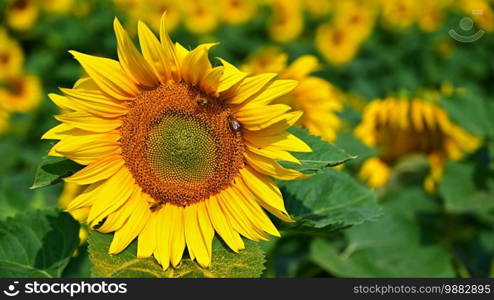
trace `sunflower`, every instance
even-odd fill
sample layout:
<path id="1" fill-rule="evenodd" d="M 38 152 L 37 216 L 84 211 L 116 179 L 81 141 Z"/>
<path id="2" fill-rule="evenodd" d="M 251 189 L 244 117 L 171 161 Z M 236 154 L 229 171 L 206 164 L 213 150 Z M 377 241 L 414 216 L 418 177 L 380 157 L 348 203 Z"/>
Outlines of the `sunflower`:
<path id="1" fill-rule="evenodd" d="M 21 71 L 24 59 L 22 49 L 17 42 L 9 37 L 6 32 L 5 28 L 0 28 L 0 80 L 7 77 L 13 76 L 17 74 Z"/>
<path id="2" fill-rule="evenodd" d="M 391 167 L 401 158 L 409 154 L 417 153 L 427 155 L 431 171 L 424 183 L 426 190 L 433 191 L 443 172 L 444 165 L 449 159 L 458 160 L 466 153 L 474 152 L 480 145 L 481 140 L 473 136 L 451 121 L 445 111 L 437 105 L 427 101 L 419 99 L 386 98 L 386 99 L 372 101 L 365 109 L 362 121 L 355 131 L 355 135 L 368 145 L 379 149 L 379 155 L 364 162 L 359 176 L 368 182 L 371 187 L 378 187 L 384 185 L 390 176 Z"/>
<path id="3" fill-rule="evenodd" d="M 333 23 L 334 22 L 327 22 L 322 24 L 317 28 L 315 36 L 315 45 L 318 50 L 325 59 L 332 64 L 337 66 L 345 64 L 352 60 L 359 50 L 361 41 L 359 31 L 353 31 L 353 28 L 343 27 Z"/>
<path id="4" fill-rule="evenodd" d="M 270 5 L 272 10 L 272 14 L 268 22 L 268 31 L 272 40 L 279 42 L 288 42 L 298 37 L 302 32 L 304 27 L 304 23 L 302 7 L 300 0 L 271 0 Z"/>
<path id="5" fill-rule="evenodd" d="M 204 34 L 212 32 L 216 29 L 219 23 L 219 19 L 218 12 L 216 8 L 216 3 L 211 0 L 184 0 L 180 2 L 180 3 L 186 28 L 191 32 L 197 34 Z"/>
<path id="6" fill-rule="evenodd" d="M 299 161 L 287 151 L 307 152 L 311 150 L 305 143 L 286 131 L 302 114 L 283 104 L 269 105 L 274 100 L 296 88 L 296 80 L 276 80 L 273 73 L 250 76 L 220 58 L 221 66 L 213 67 L 208 59 L 209 49 L 215 44 L 203 44 L 190 51 L 177 43 L 173 44 L 168 36 L 163 15 L 161 22 L 160 42 L 144 23 L 138 22 L 138 32 L 142 55 L 137 50 L 116 18 L 114 23 L 119 61 L 87 55 L 74 51 L 70 51 L 90 76 L 78 81 L 72 89 L 61 89 L 64 95 L 50 95 L 53 101 L 66 112 L 55 117 L 62 123 L 47 132 L 42 138 L 60 140 L 50 151 L 50 155 L 66 157 L 86 167 L 69 177 L 64 181 L 87 186 L 81 194 L 68 204 L 67 211 L 86 209 L 87 213 L 81 218 L 91 227 L 105 233 L 115 232 L 109 251 L 112 255 L 121 252 L 137 237 L 137 257 L 154 256 L 164 269 L 178 266 L 186 246 L 190 257 L 203 267 L 210 265 L 212 253 L 212 240 L 216 232 L 234 252 L 245 248 L 241 235 L 252 240 L 267 240 L 269 235 L 280 236 L 263 209 L 286 221 L 292 221 L 285 209 L 281 193 L 272 178 L 288 180 L 306 177 L 297 171 L 281 167 L 276 160 Z"/>
<path id="7" fill-rule="evenodd" d="M 6 11 L 6 20 L 8 25 L 13 29 L 23 31 L 31 28 L 37 19 L 39 13 L 39 9 L 37 3 L 38 0 L 9 0 L 9 4 Z"/>
<path id="8" fill-rule="evenodd" d="M 290 93 L 278 99 L 275 103 L 281 103 L 289 105 L 295 109 L 303 111 L 304 114 L 299 123 L 303 127 L 308 128 L 311 134 L 317 135 L 322 137 L 329 142 L 333 142 L 336 136 L 336 132 L 339 128 L 341 124 L 340 120 L 336 113 L 342 110 L 342 97 L 340 92 L 329 82 L 321 78 L 309 75 L 320 68 L 318 59 L 314 56 L 310 55 L 305 55 L 298 58 L 289 65 L 287 63 L 287 55 L 279 47 L 265 47 L 255 52 L 247 58 L 247 63 L 243 66 L 243 70 L 252 74 L 259 74 L 267 72 L 272 72 L 279 73 L 280 78 L 285 79 L 291 79 L 299 81 L 299 85 Z"/>
<path id="9" fill-rule="evenodd" d="M 389 28 L 396 29 L 404 29 L 408 28 L 413 25 L 419 15 L 420 9 L 419 10 L 421 1 L 411 0 L 380 0 L 382 8 L 382 15 L 385 23 Z"/>
<path id="10" fill-rule="evenodd" d="M 344 29 L 351 33 L 354 37 L 354 39 L 361 41 L 367 38 L 370 34 L 374 26 L 376 15 L 376 10 L 372 2 L 359 0 L 349 0 L 345 1 L 342 1 L 335 3 L 335 12 L 334 21 L 335 27 Z"/>
<path id="11" fill-rule="evenodd" d="M 255 14 L 257 10 L 257 4 L 258 6 L 257 0 L 221 0 L 220 5 L 222 13 L 222 18 L 226 23 L 233 24 L 240 24 L 252 19 Z"/>
<path id="12" fill-rule="evenodd" d="M 41 100 L 42 94 L 42 88 L 38 77 L 34 75 L 28 75 L 20 74 L 15 76 L 4 79 L 4 86 L 0 88 L 0 99 L 3 99 L 3 107 L 7 110 L 13 112 L 26 112 L 38 106 Z"/>

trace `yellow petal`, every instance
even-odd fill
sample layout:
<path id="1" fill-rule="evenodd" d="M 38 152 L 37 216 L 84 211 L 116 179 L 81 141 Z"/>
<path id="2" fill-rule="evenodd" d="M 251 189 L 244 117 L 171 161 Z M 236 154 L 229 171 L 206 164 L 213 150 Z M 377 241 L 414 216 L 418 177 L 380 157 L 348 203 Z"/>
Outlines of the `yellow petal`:
<path id="1" fill-rule="evenodd" d="M 287 105 L 283 104 L 265 105 L 256 105 L 254 104 L 245 106 L 235 112 L 235 116 L 242 126 L 250 130 L 259 130 L 268 126 L 280 120 L 280 116 L 282 115 L 291 109 L 291 107 Z"/>
<path id="2" fill-rule="evenodd" d="M 65 123 L 74 127 L 89 131 L 102 133 L 104 132 L 108 132 L 121 126 L 123 121 L 119 119 L 110 119 L 97 117 L 84 112 L 71 112 L 60 115 L 56 115 L 55 118 L 59 121 Z"/>
<path id="3" fill-rule="evenodd" d="M 217 58 L 220 60 L 224 67 L 224 71 L 220 80 L 217 90 L 218 93 L 221 93 L 229 89 L 238 83 L 248 75 L 246 72 L 242 72 L 236 68 L 236 67 L 224 60 L 220 58 Z"/>
<path id="4" fill-rule="evenodd" d="M 195 258 L 196 260 L 201 266 L 206 267 L 210 264 L 210 254 L 206 243 L 200 231 L 197 211 L 198 207 L 197 205 L 190 205 L 184 208 L 184 223 L 185 235 L 188 251 L 191 257 Z"/>
<path id="5" fill-rule="evenodd" d="M 137 258 L 143 258 L 151 256 L 156 249 L 157 241 L 157 232 L 158 226 L 157 224 L 159 220 L 158 212 L 152 213 L 151 214 L 148 221 L 145 225 L 138 237 L 137 254 Z"/>
<path id="6" fill-rule="evenodd" d="M 172 210 L 173 219 L 172 224 L 173 228 L 171 229 L 170 238 L 170 257 L 171 263 L 173 267 L 177 267 L 181 260 L 185 247 L 185 240 L 184 223 L 183 208 L 173 205 L 171 206 Z"/>
<path id="7" fill-rule="evenodd" d="M 99 91 L 97 90 L 73 89 L 67 89 L 61 88 L 60 90 L 64 93 L 71 102 L 78 107 L 78 109 L 98 117 L 107 118 L 113 118 L 121 116 L 127 114 L 129 109 L 126 104 L 121 101 L 117 102 L 109 98 Z"/>
<path id="8" fill-rule="evenodd" d="M 249 151 L 245 151 L 244 155 L 249 165 L 259 172 L 268 175 L 277 179 L 286 180 L 290 180 L 307 178 L 309 176 L 292 169 L 288 169 L 283 167 L 277 162 L 275 160 L 258 155 Z"/>
<path id="9" fill-rule="evenodd" d="M 283 78 L 288 78 L 297 80 L 301 80 L 311 73 L 317 71 L 320 67 L 317 57 L 310 55 L 303 55 L 295 60 L 283 73 Z"/>
<path id="10" fill-rule="evenodd" d="M 41 138 L 42 139 L 46 139 L 59 140 L 66 136 L 66 132 L 74 128 L 72 126 L 62 123 L 47 131 Z"/>
<path id="11" fill-rule="evenodd" d="M 188 53 L 183 59 L 181 67 L 181 73 L 184 80 L 190 84 L 195 85 L 199 84 L 204 78 L 211 70 L 212 68 L 211 64 L 209 60 L 209 49 L 217 44 L 214 43 L 209 43 L 207 44 L 202 44 L 197 47 Z"/>
<path id="12" fill-rule="evenodd" d="M 79 110 L 79 108 L 75 102 L 65 97 L 57 94 L 51 93 L 47 95 L 49 96 L 49 98 L 61 109 L 66 112 L 70 112 Z"/>
<path id="13" fill-rule="evenodd" d="M 255 147 L 264 148 L 269 147 L 272 149 L 288 151 L 299 152 L 312 152 L 311 148 L 301 140 L 295 136 L 287 132 L 280 133 L 275 135 L 264 135 L 263 129 L 262 131 L 245 131 L 244 136 L 245 140 L 250 144 Z"/>
<path id="14" fill-rule="evenodd" d="M 224 213 L 219 205 L 218 200 L 214 195 L 205 201 L 208 213 L 212 224 L 215 230 L 232 250 L 236 252 L 240 250 L 245 248 L 244 244 L 238 233 L 233 230 L 231 225 Z"/>
<path id="15" fill-rule="evenodd" d="M 74 51 L 69 51 L 81 65 L 102 91 L 111 97 L 118 100 L 132 100 L 139 92 L 137 87 L 122 69 L 120 65 L 117 61 L 110 59 L 88 55 Z"/>
<path id="16" fill-rule="evenodd" d="M 136 84 L 148 87 L 154 87 L 159 85 L 159 80 L 148 63 L 137 50 L 130 38 L 116 17 L 114 20 L 114 29 L 117 41 L 117 50 L 120 63 L 123 69 L 127 74 L 127 75 L 133 79 Z"/>
<path id="17" fill-rule="evenodd" d="M 95 226 L 99 221 L 117 209 L 127 201 L 132 193 L 137 187 L 133 179 L 131 174 L 126 167 L 123 167 L 106 181 L 102 185 L 98 192 L 94 194 L 94 202 L 87 219 L 88 223 L 91 227 Z"/>
<path id="18" fill-rule="evenodd" d="M 240 104 L 242 103 L 263 89 L 268 83 L 274 79 L 278 75 L 275 73 L 265 73 L 258 75 L 254 76 L 250 76 L 244 79 L 235 87 L 228 90 L 222 94 L 222 98 L 226 99 L 229 104 Z"/>
<path id="19" fill-rule="evenodd" d="M 224 67 L 216 67 L 212 69 L 211 69 L 209 73 L 201 80 L 200 85 L 202 90 L 211 95 L 218 96 L 217 88 L 219 84 L 224 71 Z"/>
<path id="20" fill-rule="evenodd" d="M 78 184 L 83 185 L 89 184 L 106 179 L 111 176 L 115 174 L 123 165 L 125 163 L 123 159 L 120 155 L 115 155 L 111 156 L 105 157 L 90 164 L 70 177 L 66 177 L 64 181 Z"/>
<path id="21" fill-rule="evenodd" d="M 87 206 L 91 205 L 95 200 L 94 196 L 102 186 L 102 182 L 99 183 L 93 184 L 92 184 L 86 188 L 85 188 L 83 192 L 76 197 L 70 202 L 68 204 L 66 210 L 70 212 L 71 211 Z"/>
<path id="22" fill-rule="evenodd" d="M 114 254 L 118 253 L 122 251 L 140 234 L 144 227 L 148 222 L 151 216 L 151 212 L 149 208 L 144 202 L 142 198 L 138 196 L 135 197 L 138 198 L 139 204 L 135 208 L 134 212 L 130 216 L 125 225 L 119 230 L 115 234 L 109 249 L 109 254 Z"/>
<path id="23" fill-rule="evenodd" d="M 257 196 L 271 206 L 281 211 L 285 211 L 284 203 L 281 192 L 271 178 L 256 171 L 249 167 L 246 167 L 240 170 L 241 177 L 246 186 Z"/>
<path id="24" fill-rule="evenodd" d="M 248 144 L 246 144 L 247 150 L 258 155 L 260 155 L 264 157 L 270 158 L 274 160 L 279 160 L 293 162 L 299 164 L 300 164 L 300 161 L 290 153 L 287 151 L 278 150 L 270 148 L 260 148 L 254 147 Z"/>
<path id="25" fill-rule="evenodd" d="M 215 233 L 214 229 L 209 216 L 205 202 L 204 201 L 197 204 L 197 217 L 200 231 L 208 253 L 208 257 L 209 261 L 204 260 L 205 263 L 209 264 L 211 262 L 212 250 L 212 243 Z M 197 260 L 199 258 L 199 253 L 195 252 Z"/>
<path id="26" fill-rule="evenodd" d="M 298 82 L 294 80 L 276 80 L 268 86 L 259 94 L 254 97 L 250 100 L 249 99 L 249 104 L 253 104 L 264 105 L 268 104 L 277 98 L 287 94 L 291 92 L 298 84 Z"/>
<path id="27" fill-rule="evenodd" d="M 166 10 L 161 17 L 160 30 L 160 38 L 165 54 L 168 59 L 169 68 L 172 76 L 174 80 L 178 82 L 181 78 L 180 69 L 180 64 L 179 60 L 175 51 L 175 47 L 172 42 L 168 34 L 166 27 Z"/>
<path id="28" fill-rule="evenodd" d="M 244 194 L 241 188 L 236 183 L 232 188 L 238 192 L 236 193 L 239 197 L 235 204 L 239 206 L 243 210 L 245 214 L 251 221 L 254 224 L 266 232 L 274 236 L 280 237 L 280 234 L 272 222 L 263 210 L 255 200 L 255 196 L 248 193 Z M 245 194 L 250 195 L 249 197 Z"/>
<path id="29" fill-rule="evenodd" d="M 170 60 L 167 56 L 163 47 L 160 43 L 156 37 L 148 27 L 140 21 L 138 23 L 138 30 L 139 40 L 141 47 L 142 52 L 145 59 L 150 64 L 156 75 L 162 83 L 166 83 L 169 80 L 173 79 L 172 76 L 169 62 Z"/>

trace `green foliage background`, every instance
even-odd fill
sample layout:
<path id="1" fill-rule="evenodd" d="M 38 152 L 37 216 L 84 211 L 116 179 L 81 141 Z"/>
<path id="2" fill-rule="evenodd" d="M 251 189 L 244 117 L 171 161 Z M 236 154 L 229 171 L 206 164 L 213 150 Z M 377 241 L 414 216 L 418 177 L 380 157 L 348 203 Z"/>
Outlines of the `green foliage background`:
<path id="1" fill-rule="evenodd" d="M 41 16 L 31 31 L 15 34 L 25 53 L 27 71 L 41 77 L 45 96 L 37 110 L 12 116 L 9 133 L 0 136 L 0 277 L 86 277 L 90 276 L 189 277 L 302 277 L 328 276 L 349 277 L 483 277 L 494 276 L 494 161 L 494 35 L 487 34 L 477 42 L 469 44 L 456 43 L 449 38 L 447 31 L 457 27 L 462 14 L 449 14 L 439 29 L 432 33 L 424 33 L 415 27 L 402 31 L 394 31 L 378 26 L 352 61 L 339 68 L 328 64 L 317 74 L 349 93 L 355 94 L 368 101 L 394 93 L 411 93 L 424 89 L 438 89 L 446 81 L 466 89 L 466 93 L 440 102 L 456 123 L 484 139 L 484 145 L 461 162 L 449 162 L 436 194 L 423 192 L 422 181 L 428 170 L 420 157 L 404 158 L 393 171 L 392 180 L 383 188 L 375 191 L 366 187 L 355 178 L 363 159 L 376 155 L 376 149 L 370 149 L 353 137 L 351 131 L 361 119 L 361 113 L 349 106 L 339 115 L 348 124 L 338 135 L 335 145 L 328 144 L 300 129 L 293 128 L 293 132 L 311 145 L 315 153 L 295 155 L 304 162 L 300 170 L 315 176 L 299 182 L 280 182 L 288 210 L 297 222 L 292 224 L 278 223 L 284 237 L 257 244 L 248 242 L 246 251 L 239 255 L 233 254 L 219 240 L 215 240 L 215 254 L 212 267 L 205 271 L 186 258 L 180 269 L 164 271 L 151 259 L 139 260 L 135 258 L 135 242 L 122 254 L 111 257 L 106 254 L 111 236 L 92 233 L 88 244 L 78 246 L 79 225 L 67 214 L 56 209 L 61 189 L 60 178 L 76 170 L 79 166 L 61 159 L 44 159 L 50 146 L 49 142 L 40 140 L 41 135 L 56 124 L 52 116 L 58 111 L 45 95 L 62 87 L 69 87 L 81 76 L 81 69 L 66 51 L 73 49 L 92 54 L 115 58 L 116 54 L 112 25 L 114 15 L 125 21 L 126 15 L 114 7 L 110 1 L 91 1 L 91 12 L 85 16 L 65 15 Z M 195 36 L 181 27 L 172 33 L 172 38 L 191 48 L 204 41 L 218 41 L 222 44 L 212 52 L 239 66 L 247 55 L 262 46 L 271 43 L 264 27 L 270 11 L 262 9 L 254 20 L 239 26 L 223 26 L 209 36 Z M 290 61 L 303 54 L 319 55 L 313 46 L 312 39 L 316 24 L 308 21 L 303 35 L 295 41 L 279 45 L 289 54 Z M 448 59 L 437 54 L 437 44 L 444 41 L 454 44 L 454 52 Z M 345 162 L 343 171 L 331 168 Z"/>

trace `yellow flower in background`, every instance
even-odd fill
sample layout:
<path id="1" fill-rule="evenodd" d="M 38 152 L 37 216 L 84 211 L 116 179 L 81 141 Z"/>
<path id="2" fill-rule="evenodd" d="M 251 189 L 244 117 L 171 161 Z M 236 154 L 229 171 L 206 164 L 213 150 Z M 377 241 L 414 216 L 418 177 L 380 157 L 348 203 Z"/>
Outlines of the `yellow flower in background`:
<path id="1" fill-rule="evenodd" d="M 272 10 L 270 18 L 268 22 L 268 31 L 272 40 L 280 42 L 285 42 L 290 41 L 298 37 L 302 33 L 304 26 L 303 12 L 300 0 L 270 0 L 269 4 Z"/>
<path id="2" fill-rule="evenodd" d="M 280 48 L 274 47 L 266 47 L 255 52 L 247 58 L 247 63 L 243 66 L 243 70 L 252 74 L 258 74 L 270 72 L 279 73 L 279 77 L 283 79 L 291 79 L 299 81 L 299 85 L 290 93 L 280 98 L 275 102 L 286 104 L 297 110 L 305 112 L 299 122 L 302 127 L 308 128 L 310 133 L 319 136 L 332 143 L 336 137 L 336 132 L 342 123 L 336 113 L 342 110 L 342 104 L 341 95 L 337 89 L 327 81 L 321 78 L 309 75 L 320 68 L 318 60 L 315 56 L 309 55 L 302 56 L 298 58 L 291 64 L 287 66 L 287 55 Z"/>
<path id="3" fill-rule="evenodd" d="M 431 171 L 424 183 L 426 190 L 433 191 L 443 172 L 444 167 L 447 160 L 460 160 L 464 154 L 475 151 L 481 145 L 481 140 L 473 136 L 451 121 L 445 111 L 435 104 L 419 99 L 410 100 L 406 99 L 387 98 L 382 100 L 377 100 L 370 102 L 364 112 L 362 121 L 355 131 L 355 135 L 367 145 L 379 149 L 378 157 L 367 160 L 362 167 L 360 177 L 373 187 L 379 187 L 385 184 L 389 177 L 392 166 L 401 158 L 407 155 L 416 153 L 426 155 L 430 165 Z"/>
<path id="4" fill-rule="evenodd" d="M 481 28 L 489 32 L 494 32 L 494 12 L 488 0 L 459 0 L 460 7 L 462 8 L 464 12 L 474 19 L 475 23 Z"/>
<path id="5" fill-rule="evenodd" d="M 309 13 L 311 17 L 316 18 L 322 18 L 326 16 L 331 12 L 333 5 L 334 1 L 326 0 L 303 0 L 303 5 L 305 10 Z"/>
<path id="6" fill-rule="evenodd" d="M 439 0 L 435 1 L 424 1 L 420 3 L 419 9 L 419 13 L 417 14 L 419 27 L 424 31 L 428 32 L 432 32 L 438 29 L 441 25 L 443 21 L 444 15 L 444 11 L 446 7 L 450 1 L 448 0 Z"/>
<path id="7" fill-rule="evenodd" d="M 38 77 L 34 75 L 21 75 L 5 78 L 1 87 L 0 85 L 0 99 L 2 99 L 2 105 L 7 111 L 14 112 L 26 112 L 38 106 L 42 97 L 42 88 Z"/>
<path id="8" fill-rule="evenodd" d="M 66 157 L 87 167 L 64 180 L 70 183 L 89 186 L 67 205 L 67 211 L 87 209 L 87 214 L 83 218 L 89 226 L 103 232 L 115 232 L 109 251 L 113 254 L 121 252 L 137 237 L 138 241 L 137 257 L 154 256 L 165 269 L 171 265 L 177 268 L 186 246 L 190 257 L 206 268 L 211 263 L 212 241 L 216 231 L 233 251 L 238 252 L 244 248 L 243 236 L 252 240 L 267 240 L 269 235 L 280 236 L 263 209 L 286 221 L 291 221 L 285 209 L 281 193 L 272 178 L 290 180 L 306 177 L 299 172 L 281 167 L 276 160 L 298 161 L 289 151 L 304 152 L 312 151 L 306 144 L 285 130 L 302 116 L 287 105 L 269 103 L 296 88 L 296 80 L 276 80 L 276 74 L 269 73 L 250 77 L 222 59 L 222 66 L 212 67 L 208 57 L 210 48 L 215 44 L 203 44 L 190 51 L 169 39 L 163 16 L 159 41 L 144 23 L 138 22 L 138 32 L 142 55 L 138 51 L 118 21 L 114 21 L 119 61 L 97 57 L 71 51 L 90 77 L 79 80 L 72 89 L 62 89 L 64 96 L 50 94 L 51 99 L 66 112 L 55 117 L 62 123 L 46 133 L 42 138 L 60 140 L 50 151 L 50 155 Z"/>
<path id="9" fill-rule="evenodd" d="M 254 17 L 257 11 L 257 7 L 258 5 L 257 0 L 220 0 L 221 16 L 223 20 L 227 23 L 232 24 L 240 24 L 250 20 Z"/>
<path id="10" fill-rule="evenodd" d="M 31 28 L 34 24 L 37 19 L 39 11 L 38 6 L 38 0 L 8 0 L 9 2 L 6 12 L 6 19 L 8 26 L 16 30 L 23 31 Z"/>
<path id="11" fill-rule="evenodd" d="M 167 27 L 169 31 L 173 31 L 179 24 L 181 17 L 180 10 L 178 6 L 178 2 L 174 0 L 140 0 L 142 1 L 134 0 L 114 0 L 115 5 L 120 9 L 126 12 L 131 17 L 128 23 L 130 27 L 135 28 L 139 19 L 145 22 L 155 30 L 159 30 L 162 12 L 167 11 Z M 135 31 L 130 33 L 134 35 Z"/>
<path id="12" fill-rule="evenodd" d="M 381 9 L 381 13 L 384 20 L 385 25 L 389 28 L 398 30 L 405 29 L 413 25 L 418 17 L 420 4 L 424 1 L 410 0 L 380 0 Z"/>
<path id="13" fill-rule="evenodd" d="M 331 23 L 323 23 L 317 28 L 315 38 L 315 45 L 320 54 L 330 63 L 337 66 L 347 63 L 353 59 L 357 53 L 361 42 L 359 32 L 352 32 L 352 28 L 338 27 Z"/>
<path id="14" fill-rule="evenodd" d="M 375 23 L 376 15 L 376 9 L 372 2 L 360 0 L 349 0 L 343 1 L 335 2 L 334 13 L 334 21 L 335 27 L 340 28 L 345 31 L 351 33 L 355 39 L 361 41 L 367 38 L 372 31 Z"/>
<path id="15" fill-rule="evenodd" d="M 61 194 L 59 198 L 58 204 L 62 209 L 66 209 L 71 201 L 72 201 L 82 193 L 86 188 L 86 186 L 69 183 L 65 183 Z M 88 214 L 88 208 L 84 208 L 76 210 L 69 211 L 73 218 L 80 221 L 82 220 L 83 216 Z M 79 237 L 80 245 L 84 244 L 87 240 L 88 236 L 88 230 L 82 226 L 79 231 Z M 77 251 L 76 253 L 74 256 L 77 256 Z"/>
<path id="16" fill-rule="evenodd" d="M 58 14 L 62 14 L 67 13 L 73 8 L 75 0 L 43 0 L 39 2 L 43 10 L 48 13 Z"/>
<path id="17" fill-rule="evenodd" d="M 216 29 L 219 23 L 219 19 L 216 2 L 211 0 L 184 0 L 180 2 L 182 10 L 184 22 L 187 29 L 191 32 L 197 34 L 204 34 L 212 32 Z"/>
<path id="18" fill-rule="evenodd" d="M 0 28 L 0 81 L 5 78 L 16 75 L 20 73 L 22 69 L 24 58 L 23 51 L 18 42 L 10 38 L 7 34 L 5 28 Z"/>

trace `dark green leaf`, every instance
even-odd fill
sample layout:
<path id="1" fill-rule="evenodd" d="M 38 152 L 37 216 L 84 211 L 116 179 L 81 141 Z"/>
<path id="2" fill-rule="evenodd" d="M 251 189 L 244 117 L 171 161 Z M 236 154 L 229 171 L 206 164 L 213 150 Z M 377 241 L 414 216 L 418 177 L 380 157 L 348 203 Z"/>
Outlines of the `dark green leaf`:
<path id="1" fill-rule="evenodd" d="M 490 216 L 491 220 L 494 215 L 494 176 L 487 170 L 465 162 L 450 162 L 447 166 L 439 187 L 439 192 L 445 202 L 446 210 L 457 213 L 473 213 L 477 214 L 481 217 L 487 218 Z"/>
<path id="2" fill-rule="evenodd" d="M 121 253 L 116 255 L 109 255 L 108 251 L 113 235 L 107 234 L 102 234 L 94 231 L 90 233 L 89 244 L 89 248 L 90 258 L 93 264 L 93 276 L 98 277 L 110 277 L 114 278 L 131 277 L 162 278 L 177 278 L 181 277 L 192 278 L 228 278 L 259 277 L 264 269 L 264 254 L 257 243 L 250 241 L 245 241 L 246 248 L 239 253 L 234 253 L 216 239 L 213 245 L 213 256 L 212 265 L 206 269 L 202 268 L 193 261 L 184 256 L 179 268 L 176 269 L 170 268 L 164 271 L 154 258 L 136 258 L 137 245 L 135 241 L 125 250 Z"/>
<path id="3" fill-rule="evenodd" d="M 349 154 L 336 146 L 321 140 L 321 138 L 316 136 L 310 135 L 306 129 L 301 129 L 294 126 L 289 131 L 301 139 L 311 147 L 313 151 L 306 153 L 293 153 L 296 158 L 300 160 L 301 164 L 300 165 L 292 162 L 280 161 L 283 166 L 288 168 L 295 169 L 301 172 L 308 174 L 314 173 L 324 168 L 336 166 L 356 158 L 356 157 Z"/>
<path id="4" fill-rule="evenodd" d="M 79 241 L 78 236 L 79 228 L 79 224 L 67 213 L 56 211 L 30 211 L 22 214 L 18 214 L 12 218 L 8 218 L 4 221 L 0 222 L 0 277 L 60 277 L 65 267 L 68 263 L 72 255 L 77 248 Z"/>
<path id="5" fill-rule="evenodd" d="M 319 172 L 311 178 L 299 181 L 292 181 L 282 182 L 281 185 L 285 200 L 287 209 L 293 218 L 298 221 L 293 229 L 309 227 L 313 229 L 333 229 L 336 227 L 341 227 L 358 224 L 367 221 L 376 219 L 381 214 L 381 210 L 378 205 L 376 196 L 374 192 L 358 183 L 346 173 L 329 169 L 326 169 Z"/>
<path id="6" fill-rule="evenodd" d="M 66 177 L 71 175 L 82 168 L 82 166 L 72 161 L 62 157 L 55 157 L 47 156 L 49 157 L 44 157 L 42 161 L 39 165 L 36 172 L 34 182 L 30 189 L 34 189 L 43 187 L 60 182 L 63 177 Z"/>
<path id="7" fill-rule="evenodd" d="M 413 189 L 394 196 L 387 200 L 383 217 L 376 221 L 355 226 L 345 231 L 346 246 L 342 247 L 339 243 L 321 239 L 315 240 L 311 246 L 311 256 L 313 261 L 327 271 L 338 276 L 347 277 L 449 277 L 454 276 L 450 255 L 436 243 L 427 241 L 431 240 L 430 232 L 423 232 L 420 223 L 429 216 L 434 220 L 438 209 L 434 202 L 419 189 Z M 427 227 L 432 230 L 431 226 Z"/>

